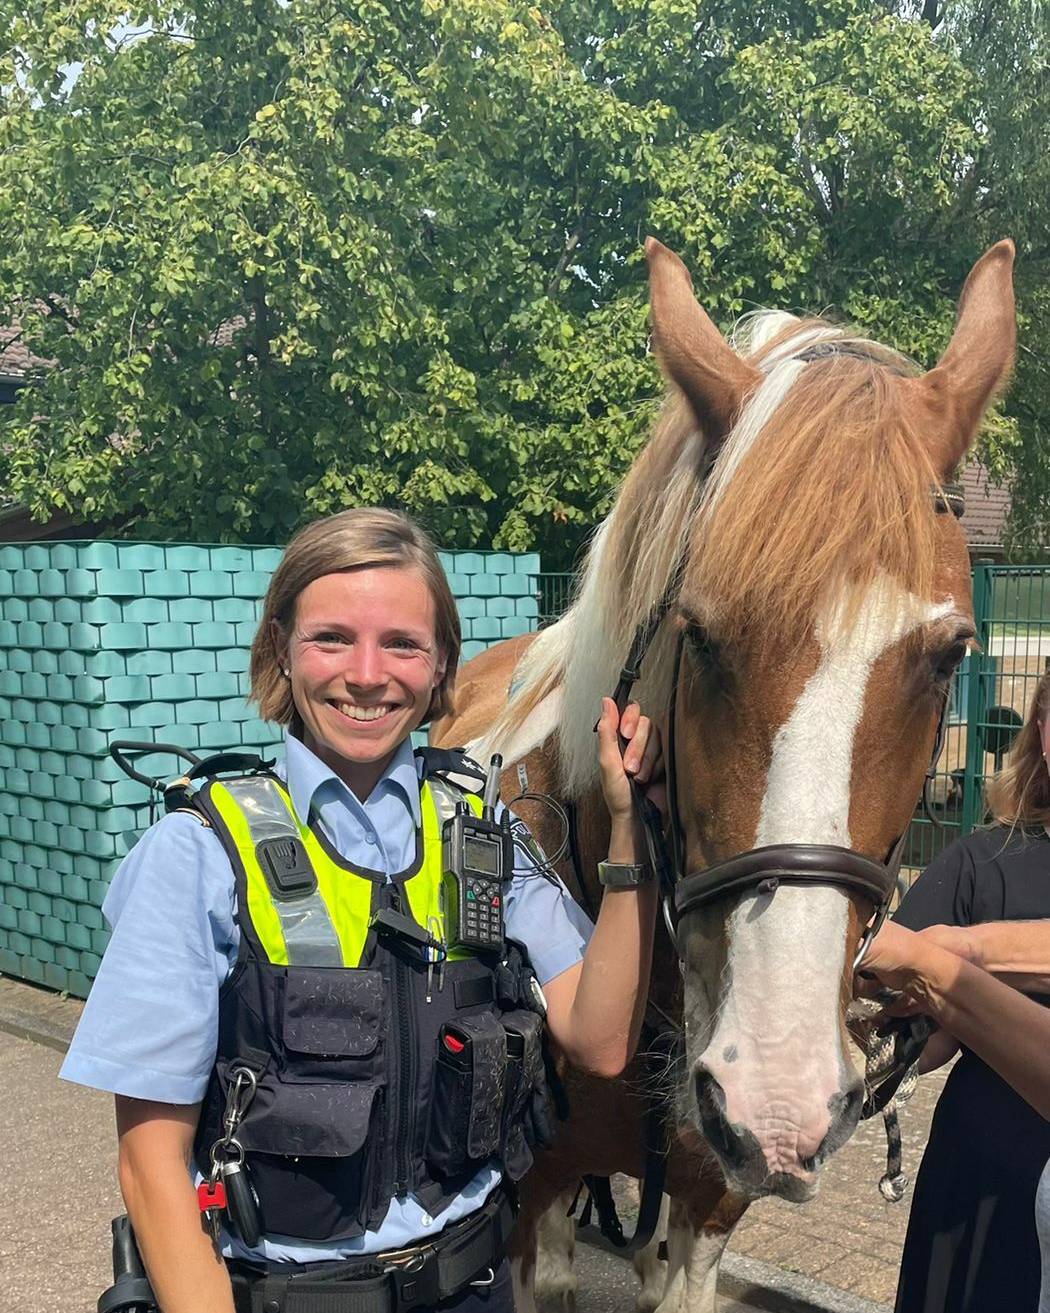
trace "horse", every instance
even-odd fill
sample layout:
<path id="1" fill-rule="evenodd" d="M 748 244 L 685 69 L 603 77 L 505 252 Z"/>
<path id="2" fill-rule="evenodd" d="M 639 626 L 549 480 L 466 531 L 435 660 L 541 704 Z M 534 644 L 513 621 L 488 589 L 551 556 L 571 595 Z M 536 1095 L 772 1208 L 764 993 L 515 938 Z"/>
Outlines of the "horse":
<path id="1" fill-rule="evenodd" d="M 751 1202 L 767 1194 L 799 1202 L 815 1194 L 823 1163 L 856 1129 L 863 1085 L 850 1059 L 844 1023 L 857 952 L 880 897 L 842 871 L 890 869 L 920 792 L 953 672 L 974 637 L 967 547 L 945 490 L 1012 364 L 1016 336 L 1011 242 L 1002 240 L 979 259 L 964 284 L 952 337 L 937 365 L 924 373 L 898 352 L 825 320 L 765 311 L 748 318 L 728 341 L 697 302 L 687 268 L 677 255 L 652 237 L 646 240 L 652 343 L 669 391 L 650 436 L 590 545 L 572 607 L 551 627 L 492 647 L 463 666 L 455 688 L 459 712 L 435 727 L 434 740 L 505 758 L 504 793 L 548 794 L 571 807 L 572 854 L 556 864 L 569 891 L 593 914 L 600 900 L 595 864 L 606 852 L 608 825 L 600 794 L 594 724 L 638 632 L 653 630 L 635 693 L 646 713 L 664 720 L 676 872 L 693 891 L 656 931 L 649 1016 L 667 1021 L 682 1038 L 658 1063 L 640 1052 L 619 1079 L 601 1079 L 560 1063 L 570 1110 L 551 1150 L 540 1153 L 523 1184 L 514 1269 L 519 1313 L 532 1309 L 536 1229 L 545 1210 L 586 1174 L 643 1176 L 647 1101 L 662 1100 L 667 1122 L 668 1264 L 660 1313 L 711 1313 L 719 1261 L 733 1228 Z M 525 798 L 516 807 L 547 852 L 565 846 L 553 810 Z"/>

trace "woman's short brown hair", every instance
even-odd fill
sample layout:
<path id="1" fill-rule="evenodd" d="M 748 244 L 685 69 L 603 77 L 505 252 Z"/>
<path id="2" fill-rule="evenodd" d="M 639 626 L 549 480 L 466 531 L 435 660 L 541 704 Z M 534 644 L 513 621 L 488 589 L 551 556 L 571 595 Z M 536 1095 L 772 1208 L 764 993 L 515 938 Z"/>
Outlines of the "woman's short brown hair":
<path id="1" fill-rule="evenodd" d="M 1004 824 L 1028 826 L 1050 825 L 1050 773 L 1043 755 L 1040 728 L 1050 714 L 1050 669 L 1040 679 L 1034 694 L 1028 715 L 1016 738 L 1005 766 L 988 782 L 987 791 L 988 804 L 996 820 Z"/>
<path id="2" fill-rule="evenodd" d="M 299 722 L 288 679 L 284 677 L 274 634 L 274 622 L 285 635 L 291 631 L 300 594 L 315 580 L 329 574 L 378 566 L 416 569 L 423 576 L 435 606 L 435 635 L 440 659 L 444 661 L 444 674 L 434 690 L 425 720 L 433 720 L 452 713 L 452 693 L 461 646 L 461 632 L 457 606 L 432 541 L 411 519 L 397 512 L 375 508 L 350 509 L 315 522 L 301 530 L 288 545 L 267 589 L 259 627 L 252 645 L 250 665 L 250 695 L 264 720 L 294 726 Z"/>

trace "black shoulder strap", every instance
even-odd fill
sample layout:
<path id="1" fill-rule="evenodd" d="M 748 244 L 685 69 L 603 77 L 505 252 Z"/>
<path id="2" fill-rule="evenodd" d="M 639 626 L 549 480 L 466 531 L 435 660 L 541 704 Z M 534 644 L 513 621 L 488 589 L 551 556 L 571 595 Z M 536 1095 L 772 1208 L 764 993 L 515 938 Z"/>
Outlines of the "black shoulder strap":
<path id="1" fill-rule="evenodd" d="M 213 778 L 221 774 L 250 775 L 270 773 L 276 759 L 267 760 L 256 754 L 234 751 L 229 751 L 210 756 L 195 763 L 185 774 L 185 779 L 192 780 L 204 778 Z"/>
<path id="2" fill-rule="evenodd" d="M 486 773 L 480 765 L 466 754 L 463 748 L 440 748 L 427 746 L 415 749 L 415 756 L 423 761 L 424 779 L 434 775 L 460 775 L 479 780 L 483 784 L 486 778 Z"/>

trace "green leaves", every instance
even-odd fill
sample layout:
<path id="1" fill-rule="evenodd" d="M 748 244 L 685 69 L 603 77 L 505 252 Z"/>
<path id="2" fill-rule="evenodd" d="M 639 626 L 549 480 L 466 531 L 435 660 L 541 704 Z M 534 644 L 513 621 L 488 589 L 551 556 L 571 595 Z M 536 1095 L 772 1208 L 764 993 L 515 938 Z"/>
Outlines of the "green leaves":
<path id="1" fill-rule="evenodd" d="M 661 389 L 648 342 L 642 239 L 651 231 L 683 253 L 706 307 L 725 326 L 760 303 L 833 310 L 930 363 L 947 339 L 960 280 L 982 245 L 1009 231 L 1020 237 L 1019 285 L 1031 356 L 1019 359 L 1017 385 L 985 445 L 997 473 L 1025 469 L 1035 501 L 1050 475 L 1030 454 L 1047 409 L 1046 207 L 1034 197 L 1046 174 L 1045 34 L 1017 3 L 1003 20 L 956 0 L 941 31 L 875 0 L 772 0 L 757 7 L 734 0 L 568 0 L 537 6 L 514 0 L 361 0 L 335 7 L 278 0 L 153 0 L 128 28 L 125 10 L 104 0 L 34 0 L 0 24 L 0 300 L 46 366 L 6 416 L 0 474 L 7 492 L 44 517 L 59 508 L 125 523 L 134 533 L 280 541 L 307 518 L 361 502 L 407 506 L 449 544 L 541 549 L 550 567 L 568 565 L 645 438 Z"/>

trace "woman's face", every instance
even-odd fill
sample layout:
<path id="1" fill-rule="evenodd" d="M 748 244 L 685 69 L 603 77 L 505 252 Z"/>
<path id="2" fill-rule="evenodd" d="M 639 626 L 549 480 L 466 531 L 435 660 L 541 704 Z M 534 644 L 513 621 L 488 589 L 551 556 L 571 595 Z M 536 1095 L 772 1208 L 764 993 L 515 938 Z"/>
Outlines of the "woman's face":
<path id="1" fill-rule="evenodd" d="M 294 702 L 303 722 L 305 743 L 362 796 L 367 796 L 400 743 L 425 717 L 434 689 L 444 675 L 444 655 L 437 650 L 434 601 L 421 572 L 409 567 L 374 567 L 330 574 L 313 581 L 299 596 L 292 633 L 283 651 L 283 664 L 289 671 Z"/>

